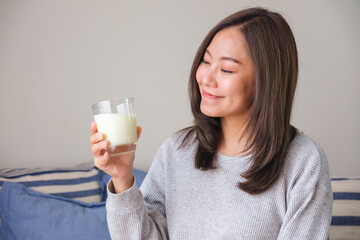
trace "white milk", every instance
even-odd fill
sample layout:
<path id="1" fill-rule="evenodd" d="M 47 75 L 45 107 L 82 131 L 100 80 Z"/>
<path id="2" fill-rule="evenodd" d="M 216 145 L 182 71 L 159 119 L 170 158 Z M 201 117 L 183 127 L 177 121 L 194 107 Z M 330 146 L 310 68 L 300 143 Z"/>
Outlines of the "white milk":
<path id="1" fill-rule="evenodd" d="M 94 116 L 95 121 L 97 125 L 98 131 L 105 134 L 106 140 L 110 142 L 110 146 L 127 145 L 136 143 L 137 134 L 136 125 L 136 115 L 132 115 L 113 113 L 109 113 L 107 114 L 99 114 Z"/>

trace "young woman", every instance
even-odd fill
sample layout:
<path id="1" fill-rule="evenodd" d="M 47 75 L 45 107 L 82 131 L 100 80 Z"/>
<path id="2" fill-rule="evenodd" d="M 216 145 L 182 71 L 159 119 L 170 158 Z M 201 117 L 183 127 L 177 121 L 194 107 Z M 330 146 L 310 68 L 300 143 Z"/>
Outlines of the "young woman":
<path id="1" fill-rule="evenodd" d="M 91 124 L 92 135 L 90 139 L 96 166 L 113 176 L 108 186 L 107 212 L 109 229 L 113 239 L 311 239 L 327 239 L 332 211 L 332 194 L 326 156 L 320 146 L 289 124 L 298 71 L 297 49 L 291 29 L 280 14 L 260 8 L 251 8 L 233 14 L 223 20 L 210 31 L 199 48 L 194 60 L 189 81 L 189 93 L 195 126 L 180 131 L 165 142 L 159 150 L 140 190 L 136 187 L 133 172 L 134 153 L 111 158 L 104 150 L 108 144 L 103 135 L 97 132 L 96 123 Z M 138 127 L 138 137 L 141 131 Z"/>

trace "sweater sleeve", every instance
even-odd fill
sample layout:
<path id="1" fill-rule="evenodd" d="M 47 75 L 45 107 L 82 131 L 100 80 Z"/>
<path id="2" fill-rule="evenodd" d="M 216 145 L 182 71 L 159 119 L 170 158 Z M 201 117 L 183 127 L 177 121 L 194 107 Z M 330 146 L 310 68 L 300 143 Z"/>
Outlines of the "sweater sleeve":
<path id="1" fill-rule="evenodd" d="M 326 157 L 324 153 L 321 149 L 317 149 L 318 151 L 309 155 L 308 160 L 304 162 L 304 167 L 299 169 L 298 175 L 293 187 L 288 197 L 287 206 L 287 210 L 279 233 L 278 240 L 295 239 L 303 240 L 305 239 L 324 240 L 328 239 L 328 235 L 332 214 L 332 202 L 333 202 L 330 179 Z"/>
<path id="2" fill-rule="evenodd" d="M 135 182 L 131 188 L 120 194 L 115 194 L 111 192 L 113 186 L 111 180 L 108 185 L 108 196 L 106 204 L 108 228 L 112 239 L 128 239 L 132 240 L 155 239 L 169 239 L 168 235 L 165 211 L 164 175 L 163 168 L 159 160 L 160 155 L 159 151 L 141 187 L 141 192 L 137 187 Z"/>

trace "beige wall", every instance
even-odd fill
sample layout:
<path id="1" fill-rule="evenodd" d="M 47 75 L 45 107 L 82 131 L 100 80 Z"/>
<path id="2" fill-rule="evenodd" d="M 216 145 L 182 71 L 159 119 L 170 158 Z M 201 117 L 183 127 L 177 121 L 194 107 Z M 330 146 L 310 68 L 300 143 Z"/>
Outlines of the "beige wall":
<path id="1" fill-rule="evenodd" d="M 144 170 L 148 169 L 157 150 L 163 141 L 174 132 L 192 122 L 187 96 L 187 80 L 192 60 L 198 46 L 208 30 L 222 18 L 235 11 L 246 7 L 259 5 L 282 12 L 292 27 L 297 40 L 300 60 L 300 74 L 298 90 L 296 96 L 293 123 L 321 145 L 327 153 L 332 176 L 355 175 L 360 176 L 360 83 L 359 79 L 360 73 L 360 2 L 348 0 L 295 1 L 207 0 L 198 1 L 139 0 L 93 1 L 85 0 L 65 1 L 43 0 L 0 0 L 0 168 L 15 167 L 66 166 L 92 160 L 89 141 L 89 126 L 92 120 L 91 105 L 98 101 L 119 96 L 131 96 L 135 98 L 138 122 L 143 128 L 143 134 L 139 142 L 135 166 Z"/>

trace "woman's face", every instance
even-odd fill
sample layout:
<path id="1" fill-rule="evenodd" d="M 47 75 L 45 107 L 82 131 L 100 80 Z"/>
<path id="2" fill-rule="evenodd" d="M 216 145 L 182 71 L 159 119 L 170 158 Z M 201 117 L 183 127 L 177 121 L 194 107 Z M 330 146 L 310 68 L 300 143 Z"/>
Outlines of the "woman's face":
<path id="1" fill-rule="evenodd" d="M 200 107 L 203 114 L 212 117 L 234 118 L 246 120 L 248 116 L 254 89 L 255 80 L 253 64 L 248 54 L 247 48 L 247 44 L 237 27 L 230 27 L 221 30 L 214 36 L 203 57 L 203 60 L 197 69 L 196 76 L 202 98 Z"/>

